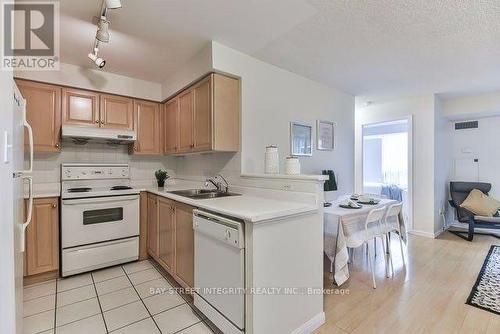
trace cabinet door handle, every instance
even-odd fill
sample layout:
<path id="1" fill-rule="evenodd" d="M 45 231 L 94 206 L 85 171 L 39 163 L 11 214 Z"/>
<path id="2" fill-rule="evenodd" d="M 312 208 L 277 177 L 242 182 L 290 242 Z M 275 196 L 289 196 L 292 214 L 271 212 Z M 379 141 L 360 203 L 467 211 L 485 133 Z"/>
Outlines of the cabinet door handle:
<path id="1" fill-rule="evenodd" d="M 52 208 L 57 208 L 57 204 L 52 204 Z"/>
<path id="2" fill-rule="evenodd" d="M 99 124 L 99 120 L 95 120 L 95 123 L 98 124 Z"/>
<path id="3" fill-rule="evenodd" d="M 55 146 L 56 148 L 60 148 L 60 143 L 56 143 Z"/>
<path id="4" fill-rule="evenodd" d="M 100 123 L 101 125 L 106 124 L 102 121 L 100 121 Z"/>

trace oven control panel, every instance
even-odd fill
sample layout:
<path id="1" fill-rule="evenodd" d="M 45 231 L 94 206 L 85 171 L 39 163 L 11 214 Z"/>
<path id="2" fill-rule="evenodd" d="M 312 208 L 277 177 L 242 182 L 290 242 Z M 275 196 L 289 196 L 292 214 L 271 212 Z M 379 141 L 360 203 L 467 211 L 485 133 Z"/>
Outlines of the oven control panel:
<path id="1" fill-rule="evenodd" d="M 129 166 L 126 164 L 111 164 L 107 165 L 103 164 L 95 165 L 73 164 L 62 164 L 61 169 L 61 180 L 84 180 L 107 179 L 129 179 Z"/>

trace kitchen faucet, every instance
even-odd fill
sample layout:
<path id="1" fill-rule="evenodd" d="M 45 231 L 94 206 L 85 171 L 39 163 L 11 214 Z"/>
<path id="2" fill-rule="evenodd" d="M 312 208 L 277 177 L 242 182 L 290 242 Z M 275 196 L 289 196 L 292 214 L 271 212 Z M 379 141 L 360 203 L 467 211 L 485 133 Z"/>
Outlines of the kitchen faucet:
<path id="1" fill-rule="evenodd" d="M 208 187 L 210 183 L 214 185 L 219 192 L 228 192 L 228 188 L 229 186 L 228 182 L 221 174 L 217 174 L 216 176 L 208 178 L 205 182 L 205 186 Z"/>

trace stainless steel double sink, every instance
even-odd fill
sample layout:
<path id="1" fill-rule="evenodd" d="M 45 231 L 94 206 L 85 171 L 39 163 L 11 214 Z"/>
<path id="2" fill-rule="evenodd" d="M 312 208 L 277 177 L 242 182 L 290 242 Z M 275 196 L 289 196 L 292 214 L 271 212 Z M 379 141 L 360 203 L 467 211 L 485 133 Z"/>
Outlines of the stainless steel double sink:
<path id="1" fill-rule="evenodd" d="M 190 198 L 195 199 L 204 199 L 219 198 L 223 197 L 238 196 L 242 194 L 226 192 L 216 190 L 208 189 L 187 189 L 189 190 L 185 190 L 169 191 L 168 193 Z"/>

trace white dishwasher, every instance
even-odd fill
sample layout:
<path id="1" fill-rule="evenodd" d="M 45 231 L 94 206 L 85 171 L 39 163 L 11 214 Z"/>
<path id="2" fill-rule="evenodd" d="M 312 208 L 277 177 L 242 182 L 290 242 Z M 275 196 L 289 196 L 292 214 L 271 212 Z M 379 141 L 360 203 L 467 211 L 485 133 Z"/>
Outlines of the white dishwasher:
<path id="1" fill-rule="evenodd" d="M 243 223 L 200 210 L 193 210 L 194 245 L 194 287 L 198 290 L 194 295 L 194 304 L 201 311 L 221 330 L 227 334 L 236 333 L 240 334 L 245 332 L 245 299 L 244 262 L 245 258 L 244 247 L 244 238 Z"/>

